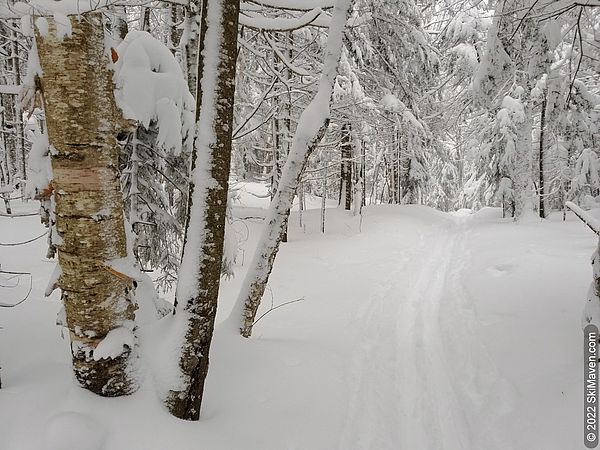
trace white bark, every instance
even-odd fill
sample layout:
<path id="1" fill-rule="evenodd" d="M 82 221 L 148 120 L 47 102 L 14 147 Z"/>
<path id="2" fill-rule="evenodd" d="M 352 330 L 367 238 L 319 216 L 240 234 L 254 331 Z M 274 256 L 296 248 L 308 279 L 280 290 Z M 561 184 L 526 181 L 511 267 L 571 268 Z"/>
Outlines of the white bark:
<path id="1" fill-rule="evenodd" d="M 134 373 L 136 358 L 134 330 L 136 305 L 133 293 L 135 284 L 132 278 L 114 266 L 127 264 L 121 259 L 126 257 L 126 239 L 123 215 L 123 203 L 118 167 L 120 148 L 116 138 L 124 123 L 115 102 L 113 78 L 105 48 L 104 24 L 101 13 L 89 13 L 80 18 L 71 18 L 72 34 L 61 39 L 55 20 L 48 19 L 49 31 L 46 35 L 35 33 L 43 75 L 41 79 L 49 140 L 52 150 L 51 156 L 56 217 L 56 227 L 61 242 L 57 244 L 61 275 L 57 281 L 62 293 L 70 339 L 75 375 L 82 387 L 103 396 L 117 396 L 131 393 L 138 388 Z M 113 339 L 108 339 L 114 346 L 110 353 L 94 354 L 109 335 L 114 336 L 114 330 L 127 330 L 128 339 L 120 344 Z"/>

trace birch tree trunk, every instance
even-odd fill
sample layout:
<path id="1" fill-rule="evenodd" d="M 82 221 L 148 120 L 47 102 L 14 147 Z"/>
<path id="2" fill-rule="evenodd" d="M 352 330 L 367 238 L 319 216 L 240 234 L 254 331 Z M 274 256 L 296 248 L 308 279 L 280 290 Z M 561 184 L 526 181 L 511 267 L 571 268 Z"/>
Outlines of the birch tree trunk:
<path id="1" fill-rule="evenodd" d="M 116 136 L 123 121 L 114 99 L 112 73 L 106 52 L 102 14 L 91 13 L 71 20 L 73 35 L 58 39 L 54 21 L 48 17 L 49 31 L 47 35 L 35 34 L 43 76 L 41 80 L 49 138 L 52 150 L 53 187 L 56 203 L 56 226 L 62 242 L 57 243 L 59 262 L 62 272 L 57 284 L 61 288 L 70 338 L 75 376 L 82 387 L 102 396 L 121 396 L 135 391 L 138 386 L 134 376 L 135 347 L 134 324 L 136 307 L 133 297 L 134 284 L 132 279 L 111 267 L 111 261 L 126 257 L 126 249 L 122 194 L 119 180 L 118 161 L 120 150 Z"/>
<path id="2" fill-rule="evenodd" d="M 239 5 L 239 0 L 203 0 L 198 71 L 199 87 L 198 92 L 197 127 L 192 158 L 192 182 L 190 186 L 188 217 L 183 258 L 180 269 L 176 295 L 176 314 L 183 318 L 185 337 L 179 357 L 179 366 L 182 382 L 171 390 L 166 400 L 166 405 L 174 416 L 188 420 L 199 420 L 205 380 L 208 372 L 210 346 L 213 334 L 221 272 L 232 140 Z"/>
<path id="3" fill-rule="evenodd" d="M 284 167 L 277 191 L 271 203 L 265 222 L 265 226 L 260 241 L 232 313 L 232 320 L 237 321 L 242 336 L 247 337 L 251 335 L 256 314 L 266 287 L 283 234 L 301 175 L 309 157 L 322 138 L 329 124 L 331 99 L 342 47 L 342 37 L 352 0 L 338 0 L 333 10 L 325 54 L 324 66 L 317 94 L 300 117 L 288 158 Z"/>

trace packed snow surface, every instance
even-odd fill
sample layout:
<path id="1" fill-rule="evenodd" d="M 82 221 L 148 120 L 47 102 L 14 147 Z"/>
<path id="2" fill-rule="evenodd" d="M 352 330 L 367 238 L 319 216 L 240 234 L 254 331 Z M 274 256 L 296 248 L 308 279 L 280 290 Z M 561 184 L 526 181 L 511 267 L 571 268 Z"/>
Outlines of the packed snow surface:
<path id="1" fill-rule="evenodd" d="M 99 398 L 77 387 L 71 372 L 67 334 L 54 324 L 60 305 L 57 291 L 47 300 L 43 293 L 55 263 L 46 260 L 43 239 L 21 247 L 0 247 L 2 270 L 32 271 L 33 290 L 28 300 L 15 309 L 0 309 L 0 355 L 2 382 L 0 393 L 0 449 L 5 450 L 163 450 L 167 449 L 254 450 L 361 450 L 573 450 L 582 448 L 582 347 L 581 314 L 591 277 L 589 259 L 597 238 L 570 213 L 564 223 L 559 213 L 544 221 L 530 220 L 520 225 L 502 217 L 499 209 L 447 214 L 417 206 L 367 206 L 363 220 L 336 208 L 327 209 L 326 234 L 320 234 L 320 211 L 304 211 L 305 228 L 299 228 L 297 212 L 291 214 L 289 242 L 282 245 L 259 316 L 273 305 L 304 299 L 270 312 L 257 323 L 252 339 L 245 340 L 217 325 L 201 421 L 193 423 L 173 419 L 159 403 L 155 380 L 169 374 L 151 374 L 161 362 L 153 358 L 165 332 L 161 322 L 140 325 L 140 346 L 148 373 L 139 392 L 129 397 L 116 399 Z M 237 217 L 248 217 L 238 229 L 248 231 L 234 279 L 223 281 L 218 322 L 225 320 L 231 309 L 262 226 L 260 200 L 246 192 L 261 192 L 250 184 L 241 193 L 234 209 Z M 37 217 L 0 218 L 0 240 L 13 242 L 41 234 Z M 2 274 L 0 292 L 2 302 L 16 301 L 26 294 L 28 285 Z M 15 212 L 36 210 L 36 203 L 13 204 Z"/>

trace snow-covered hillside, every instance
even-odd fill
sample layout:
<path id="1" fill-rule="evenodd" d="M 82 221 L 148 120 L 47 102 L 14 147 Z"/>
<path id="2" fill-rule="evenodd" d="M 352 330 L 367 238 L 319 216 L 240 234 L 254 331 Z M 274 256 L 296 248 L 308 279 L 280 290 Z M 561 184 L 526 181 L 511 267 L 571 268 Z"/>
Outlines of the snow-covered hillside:
<path id="1" fill-rule="evenodd" d="M 336 208 L 327 209 L 327 233 L 320 234 L 320 210 L 304 211 L 305 229 L 299 228 L 297 211 L 290 218 L 290 240 L 282 247 L 260 315 L 272 306 L 302 298 L 267 314 L 257 323 L 253 337 L 248 341 L 217 326 L 201 422 L 182 422 L 169 415 L 155 394 L 152 373 L 147 373 L 140 391 L 130 397 L 111 399 L 97 397 L 79 388 L 73 380 L 67 341 L 54 323 L 60 306 L 57 293 L 47 300 L 42 295 L 55 263 L 45 260 L 44 239 L 19 247 L 0 247 L 0 263 L 4 270 L 31 271 L 33 289 L 28 300 L 14 309 L 0 309 L 0 359 L 3 385 L 0 391 L 0 448 L 4 450 L 162 450 L 173 449 L 316 450 L 351 449 L 398 450 L 568 450 L 581 448 L 582 337 L 580 316 L 591 275 L 589 257 L 595 244 L 595 236 L 571 215 L 565 223 L 558 214 L 545 221 L 515 222 L 502 219 L 500 209 L 485 209 L 475 214 L 446 214 L 421 206 L 379 206 L 365 208 L 363 219 Z M 234 214 L 250 218 L 233 225 L 250 237 L 244 239 L 233 279 L 223 283 L 218 321 L 222 322 L 230 313 L 260 229 L 260 200 L 243 193 Z M 1 243 L 25 240 L 43 233 L 37 217 L 1 218 L 0 228 Z M 0 297 L 3 302 L 17 300 L 28 292 L 27 277 L 14 289 L 5 288 L 16 281 L 3 276 Z M 142 332 L 142 354 L 150 359 L 161 338 L 159 324 Z M 14 208 L 20 212 L 37 208 L 33 202 Z"/>

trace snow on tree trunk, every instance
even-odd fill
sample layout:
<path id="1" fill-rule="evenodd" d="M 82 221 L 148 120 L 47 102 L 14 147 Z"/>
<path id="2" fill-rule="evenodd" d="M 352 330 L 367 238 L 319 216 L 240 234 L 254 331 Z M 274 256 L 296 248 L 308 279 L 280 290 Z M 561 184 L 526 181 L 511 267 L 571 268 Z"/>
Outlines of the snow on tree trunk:
<path id="1" fill-rule="evenodd" d="M 14 96 L 9 94 L 3 94 L 0 107 L 3 118 L 2 123 L 2 127 L 4 135 L 4 147 L 7 170 L 7 185 L 10 184 L 13 188 L 18 178 L 18 170 L 19 166 L 17 158 L 18 156 L 18 149 L 17 135 L 14 131 L 17 120 L 16 107 L 15 109 L 16 100 Z"/>
<path id="2" fill-rule="evenodd" d="M 126 257 L 126 242 L 123 213 L 123 205 L 118 166 L 120 149 L 116 137 L 123 120 L 115 103 L 113 79 L 106 50 L 102 14 L 90 13 L 74 19 L 62 18 L 59 28 L 53 19 L 40 17 L 37 21 L 36 41 L 43 75 L 41 80 L 51 153 L 53 177 L 52 184 L 55 198 L 56 226 L 61 241 L 57 243 L 61 274 L 57 284 L 61 289 L 69 332 L 75 376 L 82 387 L 102 396 L 117 396 L 129 394 L 138 388 L 133 369 L 136 356 L 134 330 L 136 305 L 133 299 L 134 281 L 112 266 L 119 259 Z M 70 30 L 62 23 L 70 20 Z"/>
<path id="3" fill-rule="evenodd" d="M 200 59 L 198 65 L 199 88 L 198 97 L 197 124 L 192 161 L 192 181 L 190 187 L 187 224 L 183 258 L 180 268 L 176 296 L 176 314 L 182 317 L 185 337 L 179 357 L 179 367 L 181 374 L 181 384 L 171 389 L 166 400 L 166 405 L 174 416 L 188 420 L 199 420 L 205 379 L 208 373 L 209 353 L 214 327 L 221 273 L 232 139 L 239 1 L 223 0 L 204 0 L 202 6 Z"/>
<path id="4" fill-rule="evenodd" d="M 201 10 L 200 0 L 191 0 L 185 8 L 185 12 L 183 37 L 181 41 L 182 47 L 182 52 L 185 62 L 185 68 L 189 89 L 194 98 L 197 98 L 197 89 L 198 59 L 199 19 L 201 15 Z"/>
<path id="5" fill-rule="evenodd" d="M 249 270 L 232 313 L 232 320 L 239 324 L 242 336 L 246 337 L 250 336 L 260 302 L 265 290 L 282 237 L 290 210 L 301 175 L 309 157 L 322 138 L 329 124 L 331 99 L 342 48 L 342 36 L 352 0 L 338 0 L 333 10 L 326 47 L 323 72 L 321 77 L 317 94 L 302 114 L 299 120 L 288 158 L 284 167 L 277 191 L 271 203 L 265 222 L 265 226 Z"/>
<path id="6" fill-rule="evenodd" d="M 545 144 L 546 112 L 547 106 L 547 93 L 544 92 L 542 100 L 540 118 L 539 150 L 539 218 L 546 218 L 545 201 L 546 194 L 545 193 L 545 181 L 544 164 L 545 154 L 544 150 Z"/>
<path id="7" fill-rule="evenodd" d="M 514 179 L 514 200 L 515 208 L 514 210 L 515 220 L 518 220 L 529 212 L 533 211 L 532 186 L 532 175 L 533 171 L 532 164 L 532 120 L 533 112 L 530 100 L 523 108 L 525 112 L 522 122 L 516 124 L 517 128 L 517 135 L 515 145 L 515 159 L 513 181 Z"/>
<path id="8" fill-rule="evenodd" d="M 352 162 L 353 154 L 352 150 L 353 142 L 352 144 L 351 124 L 344 124 L 342 128 L 342 142 L 340 146 L 341 152 L 340 188 L 339 195 L 339 206 L 343 205 L 345 210 L 351 210 L 352 206 L 353 183 L 352 182 L 353 177 L 352 172 Z"/>

